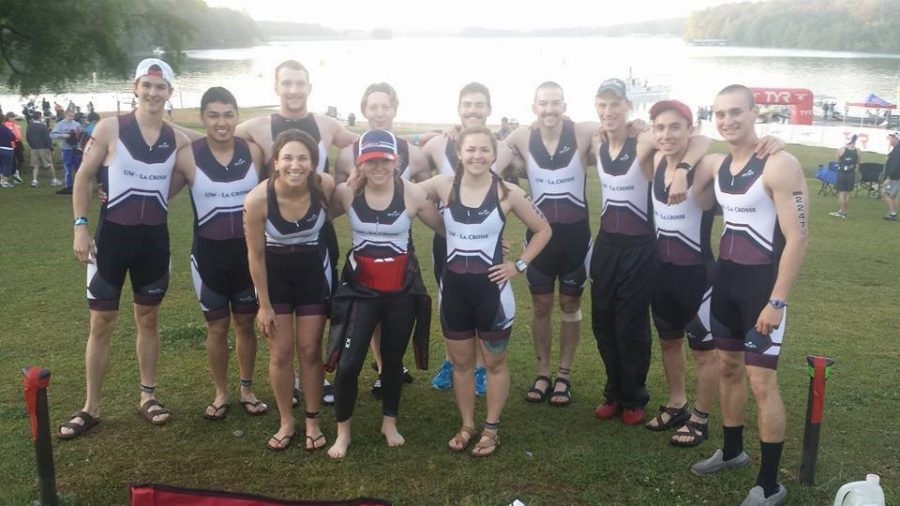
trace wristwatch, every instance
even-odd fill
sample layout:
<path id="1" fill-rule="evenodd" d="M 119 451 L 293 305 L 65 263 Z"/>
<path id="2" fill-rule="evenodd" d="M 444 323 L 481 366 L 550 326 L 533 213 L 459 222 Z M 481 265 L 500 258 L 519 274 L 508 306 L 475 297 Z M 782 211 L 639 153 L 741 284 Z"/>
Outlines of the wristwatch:
<path id="1" fill-rule="evenodd" d="M 527 268 L 528 266 L 526 262 L 520 258 L 517 258 L 514 263 L 516 270 L 520 273 L 524 272 Z"/>
<path id="2" fill-rule="evenodd" d="M 767 302 L 776 309 L 782 309 L 786 308 L 788 304 L 784 300 L 780 299 L 771 299 Z"/>
<path id="3" fill-rule="evenodd" d="M 681 162 L 677 164 L 675 168 L 685 170 L 689 173 L 691 173 L 694 167 L 689 163 L 685 162 Z"/>

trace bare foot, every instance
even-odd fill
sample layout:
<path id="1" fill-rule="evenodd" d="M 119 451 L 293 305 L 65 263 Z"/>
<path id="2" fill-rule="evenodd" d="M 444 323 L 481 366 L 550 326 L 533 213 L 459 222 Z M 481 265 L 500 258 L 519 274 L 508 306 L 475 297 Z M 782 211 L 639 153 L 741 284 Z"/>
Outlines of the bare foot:
<path id="1" fill-rule="evenodd" d="M 345 457 L 350 443 L 350 435 L 343 435 L 339 434 L 331 448 L 327 451 L 329 457 L 333 459 L 341 459 Z"/>
<path id="2" fill-rule="evenodd" d="M 385 417 L 381 431 L 384 436 L 388 446 L 391 447 L 395 447 L 402 446 L 405 442 L 404 438 L 397 429 L 395 418 Z"/>

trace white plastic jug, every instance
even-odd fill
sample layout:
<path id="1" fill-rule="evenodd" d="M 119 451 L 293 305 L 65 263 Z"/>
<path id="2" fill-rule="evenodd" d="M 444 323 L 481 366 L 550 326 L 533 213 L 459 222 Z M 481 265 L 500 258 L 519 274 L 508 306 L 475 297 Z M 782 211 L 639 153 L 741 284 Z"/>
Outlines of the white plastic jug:
<path id="1" fill-rule="evenodd" d="M 834 506 L 885 506 L 885 500 L 883 491 L 880 485 L 880 479 L 878 475 L 872 474 L 868 474 L 865 481 L 850 482 L 842 486 L 835 497 Z"/>

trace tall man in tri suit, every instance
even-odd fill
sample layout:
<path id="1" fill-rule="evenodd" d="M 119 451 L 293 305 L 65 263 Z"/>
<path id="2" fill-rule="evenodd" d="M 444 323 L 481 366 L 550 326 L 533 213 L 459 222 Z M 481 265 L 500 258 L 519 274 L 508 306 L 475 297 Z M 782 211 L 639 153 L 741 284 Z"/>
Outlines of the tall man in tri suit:
<path id="1" fill-rule="evenodd" d="M 215 387 L 215 398 L 207 407 L 203 415 L 207 420 L 222 420 L 227 414 L 230 404 L 227 382 L 229 322 L 234 321 L 236 351 L 240 374 L 240 392 L 238 400 L 249 415 L 260 415 L 267 412 L 268 407 L 253 394 L 252 382 L 257 346 L 254 323 L 258 305 L 249 270 L 243 223 L 243 202 L 246 194 L 258 184 L 265 167 L 261 149 L 252 142 L 233 136 L 239 117 L 236 99 L 226 88 L 214 87 L 207 90 L 201 98 L 200 119 L 206 130 L 206 136 L 192 142 L 189 148 L 178 151 L 172 191 L 177 192 L 184 182 L 188 183 L 195 217 L 191 267 L 194 284 L 207 325 L 207 350 L 211 373 Z"/>
<path id="2" fill-rule="evenodd" d="M 594 137 L 592 148 L 597 158 L 597 168 L 602 189 L 601 225 L 593 250 L 590 266 L 592 298 L 592 328 L 606 371 L 605 401 L 595 411 L 595 416 L 603 420 L 612 418 L 622 410 L 622 420 L 629 425 L 641 424 L 649 397 L 646 382 L 650 361 L 651 345 L 649 319 L 649 304 L 656 263 L 650 197 L 655 141 L 651 132 L 645 131 L 635 136 L 629 136 L 627 120 L 631 105 L 624 80 L 608 79 L 601 84 L 595 98 L 595 107 L 601 123 L 602 134 Z M 710 139 L 694 135 L 683 158 L 684 170 L 678 170 L 669 188 L 669 204 L 684 201 L 687 187 L 687 174 L 708 149 Z"/>
<path id="3" fill-rule="evenodd" d="M 75 178 L 73 191 L 74 233 L 74 253 L 88 268 L 87 296 L 90 309 L 90 327 L 85 356 L 87 392 L 84 407 L 60 427 L 59 436 L 64 439 L 71 439 L 83 434 L 99 422 L 100 394 L 109 359 L 109 341 L 117 319 L 120 294 L 126 274 L 130 274 L 134 298 L 134 313 L 137 330 L 137 355 L 140 372 L 140 413 L 150 424 L 159 425 L 169 421 L 171 414 L 155 397 L 157 364 L 159 356 L 158 314 L 160 304 L 167 290 L 169 269 L 169 239 L 167 225 L 167 202 L 177 150 L 189 145 L 188 139 L 163 122 L 165 102 L 172 96 L 174 76 L 169 64 L 151 57 L 140 62 L 135 73 L 134 92 L 140 106 L 134 111 L 118 117 L 103 120 L 98 124 L 86 149 L 84 160 Z M 109 200 L 102 206 L 94 241 L 89 235 L 87 214 L 92 178 L 99 176 Z"/>
<path id="4" fill-rule="evenodd" d="M 361 100 L 360 109 L 362 114 L 368 122 L 368 129 L 379 129 L 393 132 L 393 122 L 397 114 L 399 103 L 399 99 L 396 90 L 389 84 L 384 82 L 370 84 L 365 90 Z M 429 160 L 420 149 L 406 140 L 396 136 L 398 152 L 397 170 L 401 178 L 415 182 L 423 181 L 430 176 Z M 343 148 L 336 159 L 334 177 L 337 184 L 346 181 L 355 165 L 355 161 L 359 151 L 359 143 L 357 139 L 351 146 Z"/>
<path id="5" fill-rule="evenodd" d="M 491 111 L 491 101 L 489 89 L 483 84 L 471 81 L 460 89 L 458 103 L 458 112 L 461 124 L 452 132 L 458 132 L 473 126 L 485 126 Z M 422 150 L 428 158 L 431 166 L 440 174 L 452 176 L 459 163 L 455 135 L 449 134 L 431 138 L 424 146 Z M 446 239 L 435 234 L 432 251 L 434 272 L 439 286 L 446 258 Z M 432 380 L 432 387 L 439 389 L 448 389 L 452 386 L 453 370 L 450 360 L 446 358 Z M 482 396 L 486 394 L 486 373 L 480 355 L 477 360 L 475 372 L 475 382 L 476 394 Z M 497 173 L 497 167 L 501 170 L 511 163 L 512 155 L 507 146 L 502 142 L 497 145 L 497 159 L 492 167 Z"/>
<path id="6" fill-rule="evenodd" d="M 585 194 L 586 173 L 592 138 L 600 125 L 596 122 L 575 123 L 565 117 L 566 105 L 563 90 L 559 84 L 548 80 L 537 87 L 532 108 L 537 120 L 533 127 L 516 129 L 505 141 L 514 154 L 516 162 L 523 166 L 528 177 L 531 197 L 552 227 L 553 235 L 547 246 L 529 265 L 526 274 L 533 301 L 532 334 L 537 360 L 537 378 L 525 397 L 528 402 L 540 402 L 549 397 L 550 405 L 565 406 L 571 402 L 569 375 L 580 335 L 581 297 L 587 276 L 585 264 L 591 243 L 588 209 Z M 555 283 L 559 279 L 560 330 L 559 337 L 560 356 L 556 379 L 551 381 L 550 361 L 552 334 L 551 323 Z"/>
<path id="7" fill-rule="evenodd" d="M 280 111 L 267 116 L 260 116 L 245 121 L 237 126 L 236 135 L 254 142 L 262 148 L 266 161 L 271 158 L 274 139 L 280 132 L 293 128 L 306 132 L 318 141 L 320 160 L 317 170 L 328 172 L 328 147 L 333 146 L 343 149 L 359 137 L 345 128 L 333 118 L 314 114 L 308 110 L 308 98 L 312 89 L 307 69 L 297 61 L 288 60 L 278 65 L 275 70 L 275 91 L 280 100 Z"/>
<path id="8" fill-rule="evenodd" d="M 275 90 L 280 100 L 280 112 L 247 120 L 237 126 L 236 135 L 251 141 L 261 146 L 267 163 L 271 158 L 274 139 L 279 133 L 292 128 L 306 132 L 318 142 L 319 152 L 319 165 L 315 168 L 320 171 L 328 172 L 328 150 L 332 145 L 342 150 L 357 139 L 358 135 L 351 132 L 334 119 L 323 115 L 315 115 L 308 110 L 308 98 L 312 89 L 308 70 L 300 63 L 294 60 L 286 60 L 275 68 Z M 321 233 L 329 251 L 334 269 L 332 279 L 337 279 L 336 265 L 338 256 L 337 240 L 332 223 L 327 222 Z M 323 400 L 326 404 L 333 404 L 333 394 L 331 385 L 326 379 Z"/>
<path id="9" fill-rule="evenodd" d="M 761 464 L 756 483 L 742 504 L 746 506 L 783 504 L 787 491 L 777 480 L 786 422 L 785 409 L 779 390 L 776 366 L 785 330 L 785 315 L 789 293 L 796 280 L 805 255 L 807 240 L 808 201 L 806 184 L 800 163 L 790 154 L 779 152 L 767 157 L 757 157 L 754 151 L 758 140 L 754 126 L 758 113 L 752 92 L 743 85 L 732 85 L 722 89 L 715 99 L 713 109 L 717 129 L 729 146 L 729 153 L 715 167 L 714 188 L 717 201 L 723 210 L 724 228 L 720 242 L 719 271 L 713 290 L 711 309 L 711 328 L 718 351 L 720 374 L 720 400 L 724 429 L 724 446 L 709 458 L 691 466 L 693 473 L 702 475 L 749 463 L 749 457 L 743 451 L 743 432 L 746 398 L 745 374 L 749 379 L 757 406 L 761 454 Z"/>

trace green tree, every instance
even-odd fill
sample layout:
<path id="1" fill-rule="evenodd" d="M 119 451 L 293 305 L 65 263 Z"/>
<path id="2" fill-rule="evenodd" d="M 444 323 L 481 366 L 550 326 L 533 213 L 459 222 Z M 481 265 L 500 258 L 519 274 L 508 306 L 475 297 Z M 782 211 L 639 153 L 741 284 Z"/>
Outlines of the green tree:
<path id="1" fill-rule="evenodd" d="M 95 72 L 99 75 L 126 77 L 133 62 L 129 56 L 132 52 L 160 46 L 174 56 L 172 63 L 177 65 L 186 35 L 191 33 L 191 26 L 175 15 L 177 2 L 173 0 L 0 0 L 0 79 L 4 79 L 10 88 L 22 94 L 38 93 L 46 90 L 58 92 Z"/>

